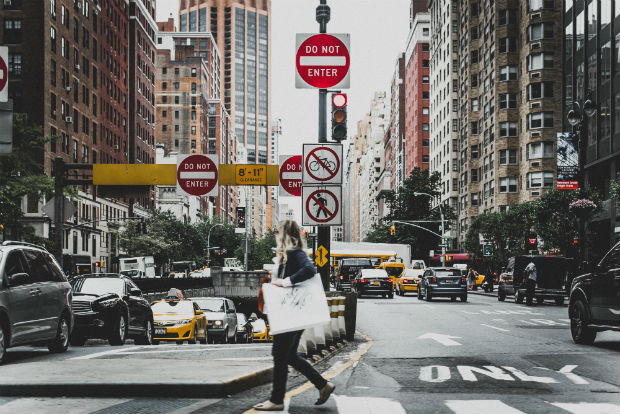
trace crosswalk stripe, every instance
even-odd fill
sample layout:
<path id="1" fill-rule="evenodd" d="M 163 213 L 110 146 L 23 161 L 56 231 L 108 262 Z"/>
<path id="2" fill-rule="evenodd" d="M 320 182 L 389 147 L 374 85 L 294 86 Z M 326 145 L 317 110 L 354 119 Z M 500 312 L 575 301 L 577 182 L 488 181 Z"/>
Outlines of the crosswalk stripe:
<path id="1" fill-rule="evenodd" d="M 620 412 L 620 405 L 616 404 L 606 403 L 590 403 L 583 402 L 579 403 L 549 403 L 557 407 L 567 411 L 573 414 L 616 414 Z"/>
<path id="2" fill-rule="evenodd" d="M 525 413 L 506 404 L 499 400 L 448 400 L 444 403 L 456 414 L 525 414 Z"/>
<path id="3" fill-rule="evenodd" d="M 400 403 L 401 402 L 386 398 L 364 397 L 352 397 L 340 395 L 334 395 L 333 397 L 337 405 L 338 413 L 341 414 L 406 414 L 406 412 Z"/>

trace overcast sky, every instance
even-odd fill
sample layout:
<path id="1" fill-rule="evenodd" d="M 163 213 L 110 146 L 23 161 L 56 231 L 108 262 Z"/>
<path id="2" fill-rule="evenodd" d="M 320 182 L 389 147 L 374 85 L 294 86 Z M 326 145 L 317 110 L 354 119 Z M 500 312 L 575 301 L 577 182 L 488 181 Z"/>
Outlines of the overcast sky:
<path id="1" fill-rule="evenodd" d="M 375 91 L 388 91 L 398 54 L 404 52 L 409 26 L 409 0 L 327 0 L 331 10 L 331 20 L 328 24 L 328 33 L 350 33 L 351 37 L 351 88 L 347 91 L 349 100 L 348 111 L 348 136 L 354 136 L 356 123 L 369 109 L 370 101 Z M 315 10 L 319 0 L 272 0 L 271 37 L 272 52 L 271 57 L 271 114 L 273 120 L 282 119 L 283 135 L 279 144 L 279 154 L 301 154 L 303 142 L 317 142 L 318 102 L 318 92 L 310 89 L 295 89 L 295 33 L 318 33 L 318 24 L 315 20 Z M 157 0 L 157 21 L 165 21 L 171 13 L 178 18 L 178 0 Z M 299 198 L 283 197 L 280 203 L 288 203 L 291 207 L 301 205 Z"/>

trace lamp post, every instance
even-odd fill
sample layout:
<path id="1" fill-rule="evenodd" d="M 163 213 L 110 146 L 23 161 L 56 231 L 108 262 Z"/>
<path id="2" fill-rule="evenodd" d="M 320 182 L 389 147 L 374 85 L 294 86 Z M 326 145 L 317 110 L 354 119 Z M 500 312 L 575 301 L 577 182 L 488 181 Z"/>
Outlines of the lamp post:
<path id="1" fill-rule="evenodd" d="M 207 266 L 210 266 L 210 234 L 212 229 L 218 226 L 224 226 L 224 225 L 220 223 L 214 225 L 209 228 L 207 242 Z"/>
<path id="2" fill-rule="evenodd" d="M 568 123 L 577 130 L 578 136 L 578 173 L 580 185 L 581 187 L 584 183 L 585 179 L 584 169 L 586 154 L 586 149 L 585 134 L 587 118 L 593 117 L 597 111 L 597 106 L 590 98 L 589 92 L 582 104 L 576 101 L 573 102 L 573 108 L 568 111 L 567 118 Z"/>
<path id="3" fill-rule="evenodd" d="M 441 248 L 442 252 L 441 255 L 441 259 L 442 267 L 445 267 L 445 258 L 446 254 L 445 241 L 445 228 L 444 217 L 440 202 L 438 206 L 440 214 L 441 222 Z M 434 198 L 432 194 L 421 192 L 414 192 L 413 195 L 416 196 L 420 196 L 422 195 L 427 196 L 432 199 Z"/>

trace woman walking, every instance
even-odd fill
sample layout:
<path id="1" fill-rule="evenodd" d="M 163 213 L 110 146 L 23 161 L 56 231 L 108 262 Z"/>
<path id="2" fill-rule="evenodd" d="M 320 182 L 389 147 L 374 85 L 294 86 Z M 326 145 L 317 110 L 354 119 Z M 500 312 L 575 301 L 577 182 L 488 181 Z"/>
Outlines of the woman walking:
<path id="1" fill-rule="evenodd" d="M 335 385 L 325 379 L 313 368 L 311 364 L 299 355 L 297 351 L 303 330 L 273 335 L 272 355 L 274 360 L 273 381 L 272 393 L 269 401 L 255 405 L 254 408 L 261 411 L 283 411 L 288 371 L 288 364 L 308 378 L 319 391 L 319 397 L 314 404 L 319 405 L 324 404 L 335 389 Z M 303 243 L 299 226 L 294 220 L 281 221 L 276 237 L 277 247 L 276 253 L 279 266 L 277 273 L 272 276 L 272 284 L 281 287 L 289 287 L 311 278 L 316 274 L 316 270 L 312 263 L 303 249 Z"/>

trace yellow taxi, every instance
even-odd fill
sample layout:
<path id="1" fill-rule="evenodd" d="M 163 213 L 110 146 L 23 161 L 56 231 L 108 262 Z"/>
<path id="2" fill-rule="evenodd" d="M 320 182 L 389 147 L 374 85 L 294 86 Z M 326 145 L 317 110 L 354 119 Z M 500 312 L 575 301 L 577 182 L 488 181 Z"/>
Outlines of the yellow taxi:
<path id="1" fill-rule="evenodd" d="M 395 286 L 399 278 L 405 269 L 405 264 L 401 262 L 383 262 L 376 268 L 385 270 L 388 275 L 393 280 L 393 286 Z"/>
<path id="2" fill-rule="evenodd" d="M 198 340 L 201 344 L 207 344 L 207 322 L 206 317 L 198 305 L 189 299 L 168 298 L 152 302 L 151 307 L 153 313 L 154 327 L 153 343 L 157 344 L 161 341 L 176 341 L 178 345 L 186 341 L 191 344 L 195 344 Z"/>
<path id="3" fill-rule="evenodd" d="M 251 317 L 250 322 L 253 328 L 253 342 L 273 342 L 273 337 L 269 331 L 269 325 L 265 323 L 265 320 L 259 318 Z"/>
<path id="4" fill-rule="evenodd" d="M 396 293 L 401 296 L 403 296 L 408 292 L 418 292 L 418 282 L 421 278 L 421 274 L 419 270 L 406 268 L 397 280 L 395 286 Z"/>

